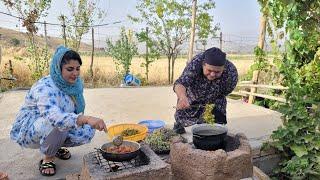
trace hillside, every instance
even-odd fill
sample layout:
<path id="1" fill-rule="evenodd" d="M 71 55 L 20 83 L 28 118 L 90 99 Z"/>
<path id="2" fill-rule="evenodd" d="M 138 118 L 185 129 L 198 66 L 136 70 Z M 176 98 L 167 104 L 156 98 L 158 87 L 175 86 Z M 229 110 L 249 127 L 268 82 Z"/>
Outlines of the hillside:
<path id="1" fill-rule="evenodd" d="M 1 39 L 0 37 L 1 46 L 7 49 L 22 49 L 26 47 L 27 41 L 27 37 L 26 33 L 21 32 L 6 28 L 0 27 L 0 29 Z M 62 38 L 48 36 L 48 45 L 49 49 L 53 51 L 57 46 L 63 44 L 63 42 Z M 37 43 L 40 43 L 40 46 L 45 46 L 45 37 L 41 35 L 42 36 L 37 36 L 35 40 L 36 40 Z M 91 45 L 89 45 L 85 43 L 81 43 L 80 50 L 82 50 L 87 51 L 91 49 Z"/>

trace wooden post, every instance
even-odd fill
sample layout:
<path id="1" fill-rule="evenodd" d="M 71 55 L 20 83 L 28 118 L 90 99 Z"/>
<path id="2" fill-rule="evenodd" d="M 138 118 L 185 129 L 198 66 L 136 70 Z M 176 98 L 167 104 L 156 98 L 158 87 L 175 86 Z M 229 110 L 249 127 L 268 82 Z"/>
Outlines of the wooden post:
<path id="1" fill-rule="evenodd" d="M 2 55 L 2 48 L 0 44 L 0 66 L 1 68 Z M 0 42 L 1 42 L 1 38 L 2 34 L 0 34 Z M 1 44 L 2 44 L 3 43 L 1 43 Z"/>
<path id="2" fill-rule="evenodd" d="M 94 52 L 94 28 L 92 28 L 92 47 L 91 60 L 90 69 L 90 73 L 92 82 L 93 84 L 93 66 Z"/>
<path id="3" fill-rule="evenodd" d="M 0 66 L 1 68 L 2 55 L 2 49 L 0 45 Z"/>
<path id="4" fill-rule="evenodd" d="M 0 45 L 0 66 L 1 68 L 2 55 L 2 49 Z"/>
<path id="5" fill-rule="evenodd" d="M 45 53 L 46 63 L 46 67 L 49 67 L 48 50 L 48 44 L 47 29 L 47 24 L 45 20 L 44 22 L 44 27 L 45 41 Z"/>
<path id="6" fill-rule="evenodd" d="M 13 77 L 13 69 L 12 62 L 13 61 L 9 60 L 9 68 L 10 76 Z"/>
<path id="7" fill-rule="evenodd" d="M 193 0 L 192 13 L 192 18 L 191 22 L 192 24 L 190 32 L 191 31 L 189 46 L 188 58 L 187 63 L 187 64 L 191 62 L 193 54 L 194 39 L 195 37 L 195 26 L 197 5 L 197 0 Z"/>
<path id="8" fill-rule="evenodd" d="M 66 32 L 65 17 L 63 14 L 61 17 L 63 24 L 62 23 L 63 32 L 64 46 L 67 47 L 67 43 Z"/>
<path id="9" fill-rule="evenodd" d="M 259 72 L 260 71 L 256 70 L 254 72 L 253 70 L 252 84 L 257 84 L 258 82 Z M 252 95 L 250 95 L 248 101 L 249 104 L 255 103 L 254 102 L 255 97 Z M 257 87 L 251 87 L 250 92 L 255 93 L 257 92 Z"/>
<path id="10" fill-rule="evenodd" d="M 266 31 L 266 27 L 267 17 L 265 15 L 262 15 L 261 19 L 260 17 L 260 29 L 259 40 L 258 44 L 259 48 L 264 49 L 264 44 Z M 260 74 L 259 70 L 257 70 L 253 72 L 252 82 L 253 84 L 257 84 L 258 83 L 259 75 Z M 255 98 L 252 94 L 251 96 L 250 94 L 248 102 L 250 104 L 254 103 Z M 256 87 L 252 87 L 250 91 L 251 93 L 255 93 L 257 92 L 257 88 Z"/>
<path id="11" fill-rule="evenodd" d="M 48 48 L 48 44 L 47 31 L 47 24 L 45 20 L 44 22 L 44 26 L 45 40 L 45 47 Z"/>
<path id="12" fill-rule="evenodd" d="M 2 54 L 2 48 L 0 44 L 0 68 L 1 68 Z M 0 74 L 0 93 L 2 91 L 1 86 L 1 78 L 2 80 L 1 71 Z M 0 34 L 0 43 L 1 41 L 1 35 L 3 34 Z M 1 95 L 0 97 L 1 99 Z M 2 43 L 1 42 L 1 44 L 2 44 Z"/>
<path id="13" fill-rule="evenodd" d="M 223 40 L 222 36 L 222 32 L 220 32 L 219 40 L 220 46 L 220 50 L 222 50 L 222 40 Z"/>
<path id="14" fill-rule="evenodd" d="M 14 84 L 12 80 L 14 79 L 13 76 L 13 69 L 12 62 L 13 61 L 9 60 L 9 74 L 10 72 L 8 79 L 9 81 L 10 79 L 10 84 L 9 82 L 10 86 L 8 87 L 12 88 Z"/>
<path id="15" fill-rule="evenodd" d="M 2 47 L 1 46 L 2 42 L 0 45 L 0 70 L 1 68 L 2 54 Z M 0 93 L 2 91 L 1 84 L 1 78 L 2 80 L 1 71 L 0 74 Z M 0 34 L 0 43 L 2 39 L 1 38 L 2 34 Z M 1 94 L 0 97 L 1 99 Z"/>
<path id="16" fill-rule="evenodd" d="M 146 44 L 146 58 L 145 56 L 146 60 L 146 79 L 148 83 L 148 65 L 149 67 L 148 60 L 148 36 L 149 30 L 147 26 L 146 28 L 146 35 L 147 39 Z"/>
<path id="17" fill-rule="evenodd" d="M 263 15 L 260 20 L 260 32 L 258 46 L 262 49 L 264 49 L 264 45 L 266 32 L 266 27 L 267 17 L 264 15 Z"/>

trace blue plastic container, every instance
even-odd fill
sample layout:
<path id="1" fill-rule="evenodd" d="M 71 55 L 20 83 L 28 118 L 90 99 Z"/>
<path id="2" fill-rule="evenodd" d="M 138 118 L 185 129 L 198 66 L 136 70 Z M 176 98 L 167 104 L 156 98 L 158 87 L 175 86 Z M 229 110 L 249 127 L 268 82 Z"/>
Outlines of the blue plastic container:
<path id="1" fill-rule="evenodd" d="M 161 120 L 143 120 L 141 121 L 137 124 L 142 124 L 147 126 L 148 128 L 148 133 L 152 133 L 155 130 L 161 128 L 165 126 L 165 122 Z"/>
<path id="2" fill-rule="evenodd" d="M 141 83 L 140 79 L 139 79 L 131 74 L 126 74 L 124 78 L 124 83 L 128 86 L 140 86 L 141 84 Z"/>

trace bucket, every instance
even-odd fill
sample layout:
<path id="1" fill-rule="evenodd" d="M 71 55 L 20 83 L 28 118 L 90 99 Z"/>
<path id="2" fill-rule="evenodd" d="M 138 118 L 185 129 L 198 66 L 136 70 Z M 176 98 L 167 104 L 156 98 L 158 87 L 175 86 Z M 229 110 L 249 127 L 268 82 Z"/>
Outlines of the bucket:
<path id="1" fill-rule="evenodd" d="M 124 79 L 124 83 L 128 86 L 139 86 L 141 85 L 141 81 L 136 77 L 131 74 L 126 74 L 128 75 L 125 75 Z"/>
<path id="2" fill-rule="evenodd" d="M 152 133 L 155 130 L 161 128 L 165 126 L 165 122 L 161 120 L 143 120 L 141 121 L 137 124 L 142 124 L 147 126 L 148 128 L 148 133 Z"/>

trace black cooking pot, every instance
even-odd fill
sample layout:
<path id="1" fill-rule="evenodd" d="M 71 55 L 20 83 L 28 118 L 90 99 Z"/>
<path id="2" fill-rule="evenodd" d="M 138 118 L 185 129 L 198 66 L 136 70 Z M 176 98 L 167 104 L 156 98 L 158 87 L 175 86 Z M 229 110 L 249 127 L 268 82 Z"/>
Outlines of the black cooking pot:
<path id="1" fill-rule="evenodd" d="M 227 127 L 223 125 L 219 124 L 210 125 L 208 124 L 197 124 L 192 127 L 193 141 L 194 146 L 198 149 L 207 150 L 211 150 L 224 149 L 225 147 L 225 140 L 227 133 Z"/>
<path id="2" fill-rule="evenodd" d="M 133 159 L 139 155 L 140 151 L 140 144 L 136 142 L 132 141 L 128 141 L 124 140 L 122 144 L 122 145 L 127 146 L 133 147 L 136 150 L 129 153 L 111 153 L 104 150 L 110 147 L 114 146 L 112 142 L 107 143 L 103 144 L 101 148 L 99 150 L 104 158 L 107 160 L 111 161 L 120 162 L 124 161 L 128 161 L 132 159 Z"/>

